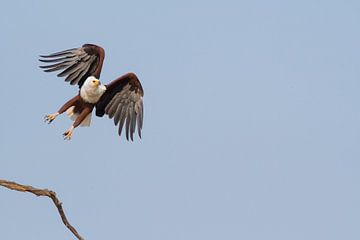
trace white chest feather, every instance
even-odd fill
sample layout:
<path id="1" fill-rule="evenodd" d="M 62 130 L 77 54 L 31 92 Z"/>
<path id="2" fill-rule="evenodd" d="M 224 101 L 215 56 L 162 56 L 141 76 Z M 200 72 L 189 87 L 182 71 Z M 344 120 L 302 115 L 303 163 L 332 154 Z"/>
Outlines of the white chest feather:
<path id="1" fill-rule="evenodd" d="M 91 87 L 84 84 L 80 90 L 80 95 L 83 100 L 89 103 L 93 103 L 93 104 L 98 102 L 100 98 L 106 90 L 106 87 L 103 85 L 101 85 L 97 87 Z"/>

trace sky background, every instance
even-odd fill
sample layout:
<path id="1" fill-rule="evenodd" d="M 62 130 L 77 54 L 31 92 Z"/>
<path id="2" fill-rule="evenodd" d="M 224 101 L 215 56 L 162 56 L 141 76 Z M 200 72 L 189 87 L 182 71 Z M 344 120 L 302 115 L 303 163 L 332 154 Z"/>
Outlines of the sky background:
<path id="1" fill-rule="evenodd" d="M 1 59 L 0 178 L 56 191 L 70 222 L 85 239 L 234 240 L 360 239 L 360 161 L 359 61 L 360 57 L 360 1 L 278 1 L 84 1 L 14 1 L 0 2 L 0 45 Z M 43 123 L 43 115 L 54 112 L 78 91 L 53 74 L 43 73 L 38 67 L 38 55 L 79 46 L 85 43 L 95 43 L 104 47 L 106 54 L 101 80 L 106 83 L 127 72 L 135 72 L 141 81 L 145 92 L 144 100 L 145 114 L 142 140 L 127 142 L 124 136 L 119 137 L 111 119 L 93 117 L 91 128 L 77 128 L 70 142 L 63 140 L 61 135 L 72 123 L 66 116 L 60 116 L 50 125 Z M 75 239 L 62 222 L 52 202 L 47 198 L 0 188 L 0 239 Z"/>

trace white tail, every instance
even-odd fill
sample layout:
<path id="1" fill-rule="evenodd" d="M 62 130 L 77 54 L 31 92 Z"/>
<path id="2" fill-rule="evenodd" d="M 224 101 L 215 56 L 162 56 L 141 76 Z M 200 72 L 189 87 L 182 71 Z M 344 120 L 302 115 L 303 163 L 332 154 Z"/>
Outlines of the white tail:
<path id="1" fill-rule="evenodd" d="M 78 113 L 74 113 L 74 110 L 75 106 L 72 106 L 66 110 L 67 115 L 69 116 L 71 120 L 75 121 L 79 114 Z M 90 126 L 91 122 L 92 113 L 89 113 L 86 117 L 81 123 L 80 126 L 82 127 L 86 127 Z"/>

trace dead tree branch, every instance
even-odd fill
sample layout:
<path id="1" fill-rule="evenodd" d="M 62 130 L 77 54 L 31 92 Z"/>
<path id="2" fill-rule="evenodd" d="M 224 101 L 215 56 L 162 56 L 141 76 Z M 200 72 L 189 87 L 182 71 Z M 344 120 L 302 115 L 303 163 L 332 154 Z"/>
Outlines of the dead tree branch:
<path id="1" fill-rule="evenodd" d="M 45 196 L 51 198 L 57 209 L 64 224 L 79 240 L 83 240 L 83 239 L 78 233 L 74 227 L 69 223 L 65 215 L 64 211 L 62 207 L 62 204 L 56 196 L 56 192 L 46 189 L 38 189 L 28 185 L 23 185 L 13 182 L 5 180 L 0 179 L 0 185 L 9 189 L 17 191 L 25 192 L 29 192 L 37 196 Z"/>

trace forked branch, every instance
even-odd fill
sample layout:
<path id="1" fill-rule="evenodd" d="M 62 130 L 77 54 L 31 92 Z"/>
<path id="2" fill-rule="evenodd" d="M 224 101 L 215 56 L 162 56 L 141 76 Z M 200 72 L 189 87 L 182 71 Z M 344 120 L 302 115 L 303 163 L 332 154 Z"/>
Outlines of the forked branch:
<path id="1" fill-rule="evenodd" d="M 51 198 L 57 209 L 64 224 L 79 240 L 83 240 L 83 239 L 76 230 L 68 221 L 65 215 L 64 211 L 62 207 L 62 204 L 56 196 L 56 192 L 46 189 L 38 189 L 28 185 L 23 185 L 13 182 L 5 180 L 0 179 L 0 185 L 9 189 L 24 192 L 29 192 L 37 196 L 45 196 Z"/>

